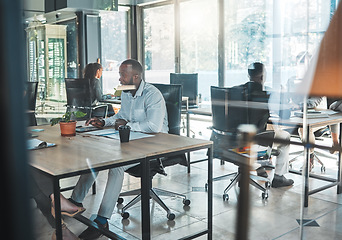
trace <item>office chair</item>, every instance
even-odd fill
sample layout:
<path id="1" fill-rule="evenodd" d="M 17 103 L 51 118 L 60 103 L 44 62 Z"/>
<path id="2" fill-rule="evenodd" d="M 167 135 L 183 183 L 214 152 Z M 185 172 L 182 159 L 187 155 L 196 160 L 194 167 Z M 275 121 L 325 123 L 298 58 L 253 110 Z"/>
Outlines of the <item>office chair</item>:
<path id="1" fill-rule="evenodd" d="M 182 89 L 183 97 L 188 97 L 188 107 L 189 109 L 194 108 L 198 108 L 198 73 L 190 73 L 192 74 L 184 73 L 170 73 L 170 84 L 178 84 L 182 85 Z M 182 102 L 182 114 L 186 114 L 186 103 Z M 183 133 L 185 133 L 185 128 L 187 127 L 185 124 L 185 118 L 182 118 L 182 125 Z M 195 137 L 195 133 L 194 131 L 190 129 L 190 131 L 193 135 L 191 136 Z"/>
<path id="2" fill-rule="evenodd" d="M 37 81 L 34 81 L 30 82 L 26 82 L 26 87 L 25 96 L 24 96 L 27 103 L 27 114 L 28 126 L 37 126 L 37 122 L 35 114 L 36 104 L 37 91 L 38 87 L 38 83 Z"/>
<path id="3" fill-rule="evenodd" d="M 151 182 L 150 197 L 158 203 L 167 213 L 167 218 L 170 220 L 174 220 L 175 216 L 171 211 L 161 199 L 159 195 L 167 196 L 178 197 L 183 199 L 183 203 L 186 207 L 190 205 L 190 200 L 184 195 L 152 187 L 152 179 L 157 173 L 165 175 L 164 167 L 170 166 L 178 164 L 182 162 L 186 162 L 185 154 L 183 154 L 172 157 L 163 158 L 150 161 L 150 170 Z M 161 91 L 165 100 L 167 109 L 168 119 L 169 134 L 173 134 L 180 135 L 181 105 L 182 93 L 181 85 L 153 84 L 156 87 Z M 140 189 L 135 190 L 122 193 L 118 199 L 118 204 L 123 204 L 123 196 L 128 196 L 137 195 L 136 197 L 124 206 L 121 210 L 121 214 L 124 219 L 126 219 L 130 216 L 127 210 L 135 204 L 140 201 L 141 198 Z M 140 165 L 137 165 L 125 171 L 129 174 L 135 177 L 141 177 L 141 170 Z"/>
<path id="4" fill-rule="evenodd" d="M 235 184 L 239 182 L 241 176 L 239 163 L 233 159 L 226 158 L 224 151 L 228 149 L 233 149 L 238 147 L 237 141 L 238 135 L 238 126 L 242 124 L 254 124 L 258 130 L 258 134 L 267 136 L 268 139 L 273 139 L 274 135 L 274 131 L 263 132 L 266 126 L 269 113 L 268 109 L 264 104 L 262 108 L 251 107 L 251 102 L 264 103 L 268 101 L 268 96 L 266 93 L 258 94 L 253 93 L 254 83 L 244 85 L 230 88 L 211 87 L 212 117 L 212 122 L 213 122 L 211 139 L 214 147 L 213 149 L 214 157 L 226 161 L 231 162 L 239 166 L 238 172 L 232 173 L 219 177 L 213 178 L 213 181 L 218 181 L 228 177 L 228 179 L 232 177 L 231 182 L 224 191 L 223 196 L 223 200 L 227 201 L 229 198 L 228 192 Z M 268 190 L 270 186 L 270 180 L 264 177 L 250 175 L 250 183 L 254 186 L 262 191 L 262 199 L 268 199 Z M 257 144 L 268 147 L 271 151 L 272 141 L 266 141 Z M 265 187 L 261 186 L 256 180 L 265 181 Z M 268 165 L 269 168 L 275 168 L 271 165 Z M 269 160 L 269 156 L 262 156 L 265 157 Z"/>
<path id="5" fill-rule="evenodd" d="M 81 119 L 76 120 L 85 120 L 91 118 L 93 111 L 100 108 L 104 108 L 103 117 L 106 117 L 108 112 L 108 104 L 100 105 L 92 105 L 92 100 L 93 102 L 92 96 L 95 95 L 91 92 L 90 83 L 90 79 L 78 79 L 66 78 L 65 81 L 67 100 L 67 111 L 75 111 L 79 110 L 88 114 Z"/>
<path id="6" fill-rule="evenodd" d="M 317 140 L 322 139 L 322 137 L 330 137 L 330 131 L 328 126 L 321 128 L 313 132 L 316 141 Z M 289 166 L 292 170 L 293 166 L 293 163 L 298 160 L 299 157 L 304 157 L 304 152 L 303 150 L 299 150 L 301 151 L 291 152 L 290 155 L 295 155 L 296 153 L 296 156 L 289 160 Z M 326 172 L 326 168 L 324 164 L 318 156 L 317 151 L 319 149 L 315 149 L 313 153 L 314 161 L 316 161 L 319 165 L 320 163 L 321 168 L 320 168 L 322 173 Z M 295 137 L 296 137 L 300 139 L 300 137 L 298 133 L 298 127 L 294 132 L 298 134 L 293 134 L 290 136 Z M 327 157 L 331 157 L 331 155 L 324 154 L 323 152 L 320 152 L 321 155 L 326 155 Z M 311 172 L 313 168 L 309 168 L 309 172 Z"/>

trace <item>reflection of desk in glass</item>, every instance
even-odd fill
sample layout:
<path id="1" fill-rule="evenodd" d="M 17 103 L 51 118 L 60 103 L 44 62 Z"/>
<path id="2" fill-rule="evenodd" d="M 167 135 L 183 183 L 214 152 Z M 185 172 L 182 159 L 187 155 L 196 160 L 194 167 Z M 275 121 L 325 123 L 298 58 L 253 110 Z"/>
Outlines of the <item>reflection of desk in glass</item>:
<path id="1" fill-rule="evenodd" d="M 341 154 L 339 154 L 338 163 L 338 168 L 337 179 L 332 178 L 319 175 L 312 173 L 308 174 L 305 179 L 305 206 L 308 207 L 308 196 L 315 193 L 319 192 L 331 187 L 337 186 L 337 194 L 342 193 L 342 169 Z M 342 124 L 342 113 L 338 113 L 336 114 L 332 114 L 327 117 L 316 118 L 312 118 L 308 119 L 308 129 L 313 128 L 336 124 L 340 124 L 340 129 L 342 129 L 341 122 Z M 277 125 L 292 127 L 303 127 L 303 120 L 302 118 L 294 116 L 288 119 L 279 119 L 279 117 L 269 117 L 269 123 Z M 309 180 L 308 182 L 309 177 L 310 177 L 325 181 L 330 182 L 328 185 L 309 191 Z M 189 109 L 187 114 L 195 114 L 207 116 L 212 116 L 211 108 L 199 108 L 197 109 Z M 302 174 L 300 171 L 290 170 L 291 173 Z M 308 153 L 307 156 L 306 163 L 308 167 L 309 160 Z M 342 134 L 340 132 L 340 143 L 342 138 Z"/>
<path id="2" fill-rule="evenodd" d="M 210 107 L 205 107 L 207 108 L 199 108 L 193 109 L 189 109 L 189 114 L 201 115 L 208 116 L 212 116 L 212 111 Z"/>
<path id="3" fill-rule="evenodd" d="M 337 186 L 337 194 L 342 193 L 342 186 L 341 181 L 342 177 L 341 166 L 342 168 L 341 157 L 341 152 L 338 159 L 338 166 L 337 179 L 327 177 L 311 173 L 308 174 L 308 171 L 305 172 L 305 200 L 304 204 L 306 208 L 308 205 L 308 196 L 315 193 L 322 191 L 331 187 Z M 308 131 L 311 128 L 319 127 L 336 124 L 340 124 L 340 130 L 342 126 L 342 113 L 338 113 L 336 114 L 328 115 L 328 117 L 317 118 L 313 118 L 307 119 Z M 269 120 L 271 124 L 284 126 L 295 127 L 293 126 L 303 127 L 303 119 L 295 116 L 288 119 L 281 119 L 277 117 L 270 117 Z M 309 191 L 309 177 L 310 177 L 329 182 L 331 183 L 319 188 Z M 309 161 L 309 148 L 307 148 L 307 157 L 305 162 L 306 166 L 306 169 L 308 169 Z M 302 174 L 302 172 L 294 170 L 290 170 L 291 173 Z M 342 137 L 340 132 L 340 144 L 341 142 L 341 137 Z"/>
<path id="4" fill-rule="evenodd" d="M 53 179 L 55 199 L 56 219 L 57 239 L 62 239 L 60 207 L 60 201 L 59 197 L 60 191 L 59 181 L 64 178 L 80 175 L 92 171 L 99 171 L 133 163 L 140 162 L 142 167 L 141 187 L 142 201 L 141 205 L 142 215 L 141 223 L 142 225 L 142 239 L 151 239 L 150 223 L 149 186 L 150 182 L 149 175 L 149 160 L 165 156 L 170 156 L 196 150 L 208 148 L 210 153 L 212 152 L 212 143 L 208 141 L 167 134 L 159 133 L 152 137 L 131 141 L 127 143 L 121 144 L 119 140 L 110 139 L 105 137 L 93 136 L 82 134 L 78 134 L 74 137 L 61 137 L 58 126 L 53 127 L 49 126 L 38 126 L 45 131 L 37 133 L 38 139 L 49 142 L 56 143 L 56 147 L 30 151 L 31 160 L 30 165 L 35 169 L 45 175 Z M 206 229 L 190 236 L 197 236 L 208 234 L 208 238 L 212 236 L 212 154 L 210 154 L 208 162 L 208 177 L 209 181 L 208 202 L 208 225 Z M 75 218 L 85 224 L 97 228 L 97 224 L 80 215 Z M 104 235 L 113 239 L 122 239 L 114 233 L 104 230 L 100 230 Z"/>

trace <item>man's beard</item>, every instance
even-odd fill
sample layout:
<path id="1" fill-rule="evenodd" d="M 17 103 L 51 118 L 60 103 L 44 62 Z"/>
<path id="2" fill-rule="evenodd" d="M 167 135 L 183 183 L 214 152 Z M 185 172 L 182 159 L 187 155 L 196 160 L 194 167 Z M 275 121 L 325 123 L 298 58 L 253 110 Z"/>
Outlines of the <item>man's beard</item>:
<path id="1" fill-rule="evenodd" d="M 128 84 L 124 84 L 127 85 L 134 85 L 133 82 L 133 76 L 132 76 Z M 130 90 L 124 90 L 122 91 L 126 93 L 132 91 Z"/>

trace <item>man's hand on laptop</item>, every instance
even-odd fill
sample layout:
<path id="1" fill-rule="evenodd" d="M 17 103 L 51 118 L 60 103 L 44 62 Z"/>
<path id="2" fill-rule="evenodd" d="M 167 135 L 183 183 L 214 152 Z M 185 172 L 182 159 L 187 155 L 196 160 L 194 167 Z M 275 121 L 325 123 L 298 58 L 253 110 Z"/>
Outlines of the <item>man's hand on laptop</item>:
<path id="1" fill-rule="evenodd" d="M 90 124 L 96 127 L 101 128 L 103 127 L 105 123 L 104 120 L 96 118 L 92 118 L 88 120 L 85 124 L 85 126 L 88 126 Z"/>

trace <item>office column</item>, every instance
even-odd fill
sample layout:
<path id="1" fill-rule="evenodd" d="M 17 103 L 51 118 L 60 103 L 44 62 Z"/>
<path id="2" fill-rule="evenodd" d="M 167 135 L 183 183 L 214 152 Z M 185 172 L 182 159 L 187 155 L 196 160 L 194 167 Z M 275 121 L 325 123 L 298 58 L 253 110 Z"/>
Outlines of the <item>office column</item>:
<path id="1" fill-rule="evenodd" d="M 220 87 L 224 87 L 225 83 L 225 45 L 224 41 L 225 37 L 224 24 L 224 0 L 218 0 L 218 25 L 219 27 L 218 32 L 219 30 L 218 37 L 218 86 Z"/>
<path id="2" fill-rule="evenodd" d="M 272 79 L 273 77 L 272 85 L 273 89 L 280 89 L 281 81 L 281 65 L 282 61 L 281 50 L 282 46 L 281 41 L 282 36 L 281 35 L 281 5 L 280 0 L 274 0 L 273 3 L 273 30 L 272 51 L 272 60 L 273 58 L 272 65 Z"/>
<path id="3" fill-rule="evenodd" d="M 79 66 L 79 76 L 82 76 L 82 71 L 86 65 L 86 64 L 97 61 L 97 59 L 102 57 L 101 50 L 101 23 L 99 13 L 81 11 L 76 13 L 78 22 L 78 32 Z"/>
<path id="4" fill-rule="evenodd" d="M 2 164 L 2 196 L 1 213 L 7 213 L 1 226 L 1 230 L 4 238 L 15 240 L 24 239 L 34 239 L 32 230 L 31 207 L 29 200 L 28 165 L 28 159 L 26 147 L 27 130 L 25 124 L 25 105 L 23 96 L 24 90 L 24 84 L 28 79 L 25 69 L 25 47 L 22 4 L 22 0 L 13 0 L 9 1 L 0 1 L 0 34 L 1 69 L 2 75 L 0 94 L 2 109 L 2 114 L 1 123 L 3 127 L 2 132 L 4 139 L 0 147 Z"/>
<path id="5" fill-rule="evenodd" d="M 138 38 L 137 13 L 137 7 L 136 5 L 132 5 L 130 6 L 129 25 L 129 32 L 130 38 L 129 36 L 130 42 L 130 58 L 138 60 Z"/>
<path id="6" fill-rule="evenodd" d="M 180 40 L 180 0 L 175 0 L 174 3 L 174 16 L 175 34 L 175 73 L 180 73 L 181 71 L 181 59 Z"/>

